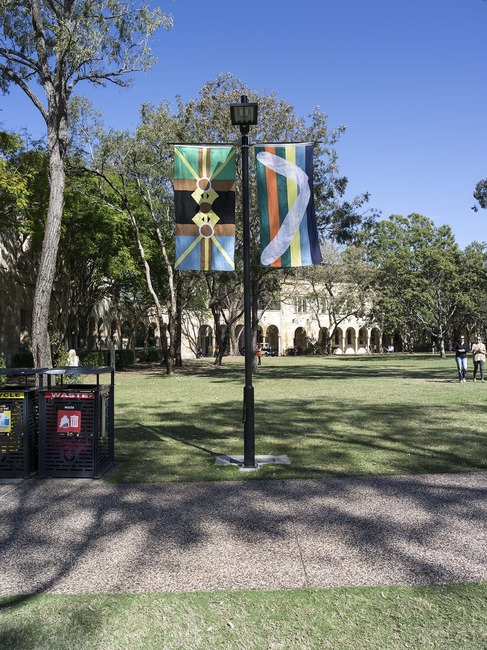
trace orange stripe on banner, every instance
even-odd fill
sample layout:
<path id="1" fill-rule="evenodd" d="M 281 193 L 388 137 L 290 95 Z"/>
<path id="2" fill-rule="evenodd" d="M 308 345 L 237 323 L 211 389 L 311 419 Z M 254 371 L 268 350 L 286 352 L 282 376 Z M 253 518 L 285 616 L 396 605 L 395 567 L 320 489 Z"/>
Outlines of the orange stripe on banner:
<path id="1" fill-rule="evenodd" d="M 270 241 L 276 236 L 280 227 L 279 216 L 278 191 L 277 184 L 277 176 L 275 172 L 267 167 L 266 168 L 266 180 L 268 204 Z M 281 258 L 279 258 L 271 263 L 271 267 L 281 267 Z M 270 153 L 275 154 L 275 147 L 265 147 L 265 151 Z"/>

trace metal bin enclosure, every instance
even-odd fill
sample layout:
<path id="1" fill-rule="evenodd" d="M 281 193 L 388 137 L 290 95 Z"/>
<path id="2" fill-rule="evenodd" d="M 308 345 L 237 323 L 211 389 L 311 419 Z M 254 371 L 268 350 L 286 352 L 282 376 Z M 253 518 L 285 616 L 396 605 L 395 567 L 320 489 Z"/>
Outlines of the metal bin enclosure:
<path id="1" fill-rule="evenodd" d="M 49 370 L 40 375 L 41 383 L 39 390 L 39 475 L 45 477 L 82 478 L 99 478 L 114 464 L 114 372 L 112 368 L 67 367 Z M 96 377 L 96 383 L 90 384 L 65 383 L 77 375 L 90 375 Z M 104 373 L 110 373 L 110 383 L 100 384 L 100 376 Z M 58 377 L 59 384 L 51 382 L 53 377 Z"/>
<path id="2" fill-rule="evenodd" d="M 29 385 L 29 381 L 35 381 L 36 369 L 0 369 L 0 376 L 7 376 L 7 384 L 0 384 L 0 478 L 26 478 L 36 474 L 38 466 L 38 395 L 35 385 Z"/>

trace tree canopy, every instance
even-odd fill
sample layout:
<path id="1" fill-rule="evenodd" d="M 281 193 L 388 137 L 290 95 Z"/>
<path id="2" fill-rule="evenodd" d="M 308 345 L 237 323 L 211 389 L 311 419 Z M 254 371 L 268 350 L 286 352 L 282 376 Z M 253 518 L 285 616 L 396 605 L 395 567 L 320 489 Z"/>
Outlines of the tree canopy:
<path id="1" fill-rule="evenodd" d="M 103 85 L 110 82 L 120 85 L 127 85 L 130 73 L 149 68 L 153 61 L 149 43 L 150 36 L 161 26 L 170 27 L 173 20 L 158 9 L 151 11 L 147 3 L 127 0 L 26 0 L 20 3 L 15 0 L 0 0 L 0 91 L 7 93 L 11 84 L 18 86 L 36 107 L 46 123 L 49 164 L 49 183 L 50 191 L 42 251 L 37 277 L 32 320 L 32 342 L 35 365 L 39 367 L 52 366 L 48 330 L 49 308 L 56 267 L 65 192 L 65 164 L 69 139 L 68 105 L 73 92 L 79 83 L 87 81 L 97 85 Z"/>
<path id="2" fill-rule="evenodd" d="M 394 215 L 388 219 L 377 222 L 367 233 L 366 247 L 368 258 L 374 268 L 374 281 L 375 297 L 370 316 L 388 331 L 399 330 L 407 340 L 418 326 L 430 332 L 437 340 L 440 348 L 443 344 L 445 333 L 454 326 L 459 327 L 474 322 L 476 305 L 472 303 L 471 284 L 485 283 L 485 271 L 483 263 L 479 264 L 478 245 L 471 247 L 464 252 L 459 249 L 449 226 L 436 227 L 430 219 L 418 214 L 413 214 L 406 217 Z"/>

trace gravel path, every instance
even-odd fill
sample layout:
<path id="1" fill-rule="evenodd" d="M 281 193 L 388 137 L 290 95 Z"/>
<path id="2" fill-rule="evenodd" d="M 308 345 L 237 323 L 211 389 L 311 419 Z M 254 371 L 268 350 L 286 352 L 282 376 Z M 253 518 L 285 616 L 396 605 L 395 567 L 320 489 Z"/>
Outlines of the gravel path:
<path id="1" fill-rule="evenodd" d="M 487 472 L 480 473 L 401 477 L 176 484 L 112 485 L 93 480 L 35 479 L 0 485 L 0 595 L 40 593 L 115 593 L 236 589 L 265 589 L 362 585 L 421 584 L 487 580 Z"/>

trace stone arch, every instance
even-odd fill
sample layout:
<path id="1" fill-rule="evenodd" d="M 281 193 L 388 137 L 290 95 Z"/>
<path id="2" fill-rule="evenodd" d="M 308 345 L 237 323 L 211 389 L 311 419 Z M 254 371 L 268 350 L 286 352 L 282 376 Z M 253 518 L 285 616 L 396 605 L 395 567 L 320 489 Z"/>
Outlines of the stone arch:
<path id="1" fill-rule="evenodd" d="M 360 328 L 358 335 L 358 343 L 357 354 L 363 354 L 369 351 L 369 336 L 368 329 L 364 326 Z"/>
<path id="2" fill-rule="evenodd" d="M 345 334 L 345 354 L 356 354 L 356 330 L 352 327 L 348 327 Z"/>
<path id="3" fill-rule="evenodd" d="M 121 331 L 122 349 L 130 349 L 132 346 L 133 332 L 133 328 L 132 324 L 128 321 L 124 321 L 121 327 Z"/>
<path id="4" fill-rule="evenodd" d="M 116 319 L 111 320 L 110 331 L 110 339 L 113 345 L 116 349 L 118 349 L 120 344 L 120 335 L 119 330 L 118 323 Z"/>
<path id="5" fill-rule="evenodd" d="M 148 327 L 147 336 L 147 343 L 149 347 L 156 347 L 157 345 L 157 326 L 155 323 L 151 322 Z"/>
<path id="6" fill-rule="evenodd" d="M 369 350 L 374 353 L 381 352 L 381 337 L 380 330 L 375 327 L 371 329 L 370 339 Z"/>
<path id="7" fill-rule="evenodd" d="M 216 340 L 215 341 L 215 345 L 218 345 L 218 341 L 223 341 L 227 332 L 226 333 L 227 327 L 228 326 L 224 323 L 219 325 L 218 330 L 218 336 Z M 223 353 L 225 355 L 229 354 L 230 350 L 230 341 L 228 337 L 226 345 L 226 348 Z M 216 355 L 216 349 L 215 351 L 215 357 Z"/>
<path id="8" fill-rule="evenodd" d="M 240 324 L 236 326 L 235 330 L 238 350 L 241 355 L 245 354 L 244 349 L 245 351 L 245 343 L 244 326 Z"/>
<path id="9" fill-rule="evenodd" d="M 333 335 L 333 339 L 332 348 L 334 354 L 343 354 L 344 341 L 343 339 L 344 337 L 343 332 L 341 327 L 336 327 Z"/>
<path id="10" fill-rule="evenodd" d="M 326 327 L 321 327 L 319 331 L 318 337 L 318 341 L 317 345 L 320 352 L 329 354 L 329 344 L 330 346 L 329 337 L 329 329 Z"/>
<path id="11" fill-rule="evenodd" d="M 199 328 L 198 337 L 198 344 L 202 349 L 204 357 L 205 356 L 211 355 L 213 351 L 213 332 L 212 328 L 208 325 L 204 325 Z"/>
<path id="12" fill-rule="evenodd" d="M 146 333 L 146 328 L 143 322 L 139 321 L 136 325 L 135 330 L 135 348 L 141 348 L 146 347 L 146 340 L 147 342 Z"/>
<path id="13" fill-rule="evenodd" d="M 274 325 L 270 325 L 267 329 L 265 335 L 265 342 L 270 344 L 275 351 L 278 356 L 280 354 L 279 343 L 279 331 L 278 327 Z"/>
<path id="14" fill-rule="evenodd" d="M 306 349 L 308 344 L 307 340 L 307 336 L 305 328 L 301 327 L 297 327 L 294 333 L 294 347 L 298 352 L 302 352 Z"/>

